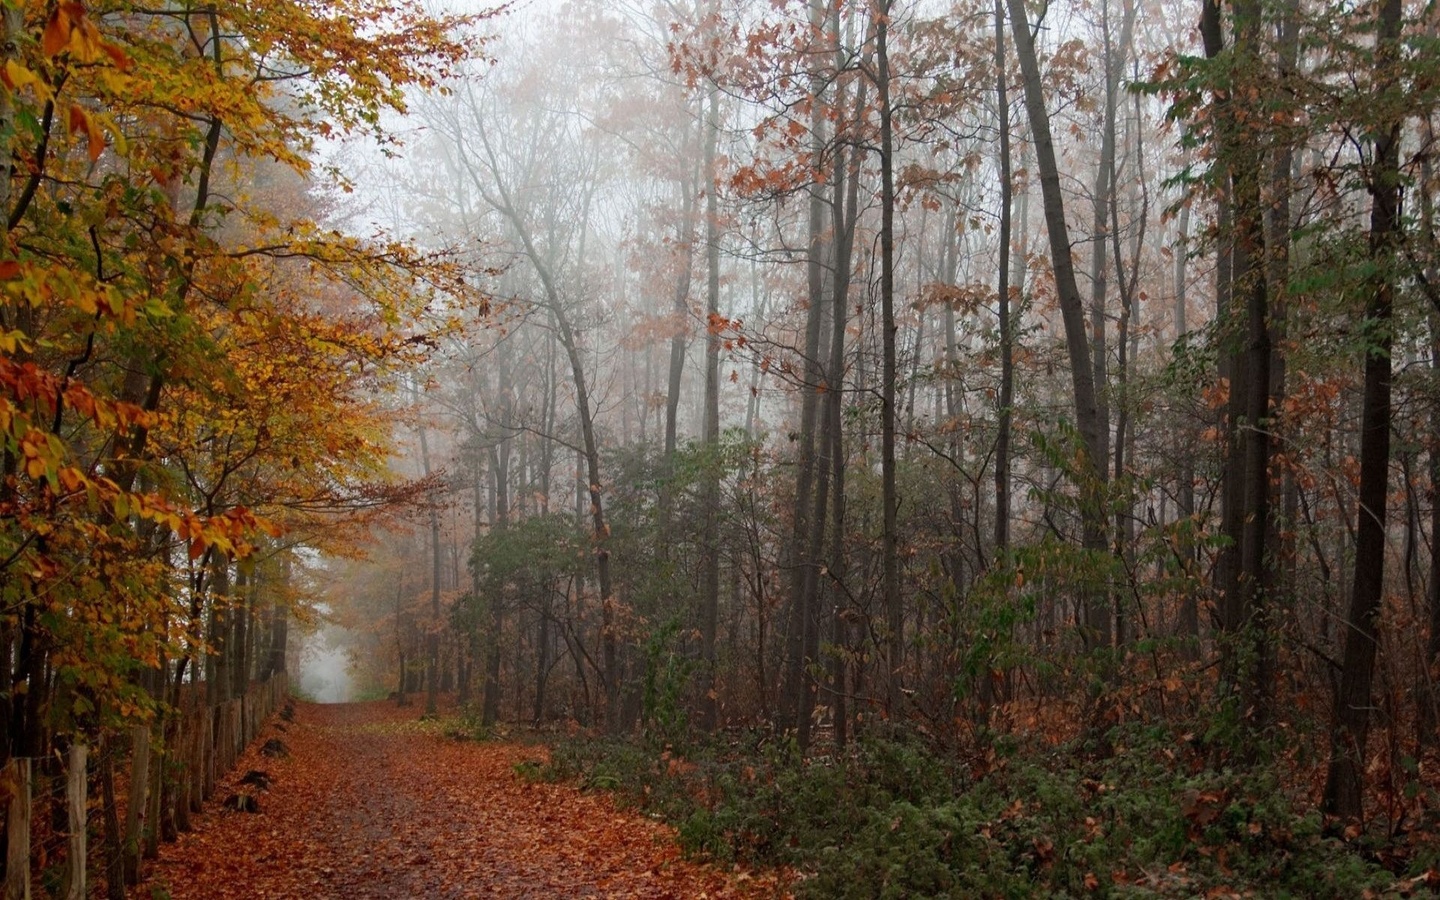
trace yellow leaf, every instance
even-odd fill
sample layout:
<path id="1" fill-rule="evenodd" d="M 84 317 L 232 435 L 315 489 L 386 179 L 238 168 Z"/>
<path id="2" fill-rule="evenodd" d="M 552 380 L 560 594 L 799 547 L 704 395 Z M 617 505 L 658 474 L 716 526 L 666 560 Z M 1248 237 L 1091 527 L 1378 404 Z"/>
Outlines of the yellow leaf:
<path id="1" fill-rule="evenodd" d="M 83 479 L 80 473 L 72 467 L 67 466 L 59 471 L 59 479 L 66 491 L 74 492 L 84 485 Z"/>
<path id="2" fill-rule="evenodd" d="M 123 132 L 109 115 L 99 115 L 95 118 L 109 135 L 111 144 L 114 148 L 116 153 L 122 156 L 126 154 L 127 146 Z"/>
<path id="3" fill-rule="evenodd" d="M 82 313 L 86 315 L 93 315 L 97 313 L 99 309 L 96 294 L 90 291 L 81 291 L 75 298 L 75 303 Z"/>
<path id="4" fill-rule="evenodd" d="M 86 16 L 82 4 L 70 4 L 74 7 L 78 7 L 78 12 L 71 11 L 76 20 L 76 26 L 71 30 L 70 45 L 72 51 L 80 60 L 90 63 L 98 61 L 101 57 L 104 43 L 97 28 Z"/>
<path id="5" fill-rule="evenodd" d="M 48 89 L 42 80 L 32 71 L 15 60 L 11 59 L 6 61 L 2 71 L 0 71 L 0 78 L 9 89 L 16 91 L 26 86 L 33 86 L 38 93 L 44 92 L 48 95 Z"/>

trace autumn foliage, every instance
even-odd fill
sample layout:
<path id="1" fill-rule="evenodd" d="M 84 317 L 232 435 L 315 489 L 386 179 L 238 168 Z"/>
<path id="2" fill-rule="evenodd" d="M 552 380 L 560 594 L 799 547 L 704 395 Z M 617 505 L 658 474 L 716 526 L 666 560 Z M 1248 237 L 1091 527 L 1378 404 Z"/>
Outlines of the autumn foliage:
<path id="1" fill-rule="evenodd" d="M 356 238 L 319 223 L 344 177 L 326 169 L 328 187 L 312 181 L 320 142 L 349 135 L 387 141 L 382 118 L 404 110 L 406 90 L 432 85 L 478 45 L 473 18 L 437 18 L 383 4 L 285 2 L 217 7 L 115 3 L 5 3 L 0 71 L 0 131 L 15 165 L 0 187 L 0 422 L 4 448 L 0 503 L 0 639 L 7 663 L 3 704 L 7 798 L 20 796 L 56 750 L 78 744 L 107 747 L 123 733 L 152 732 L 157 754 L 176 751 L 173 713 L 184 703 L 220 703 L 243 694 L 249 678 L 283 670 L 289 558 L 298 547 L 334 540 L 339 517 L 403 494 L 386 470 L 389 435 L 385 394 L 391 373 L 425 355 L 429 330 L 446 330 L 484 305 L 441 251 L 424 253 L 382 234 Z M 120 854 L 113 797 L 107 795 L 107 855 Z M 442 296 L 453 312 L 420 320 Z M 185 683 L 209 675 L 200 701 Z M 29 873 L 10 865 L 7 891 Z M 11 825 L 11 861 L 24 830 Z M 83 889 L 84 871 L 66 876 Z"/>
<path id="2" fill-rule="evenodd" d="M 0 135 L 12 164 L 0 186 L 0 705 L 9 895 L 30 877 L 78 900 L 93 880 L 117 896 L 196 813 L 259 718 L 254 696 L 346 685 L 395 709 L 302 710 L 291 771 L 251 815 L 241 789 L 225 827 L 253 830 L 347 771 L 380 782 L 383 752 L 434 755 L 374 793 L 382 820 L 455 808 L 455 853 L 410 830 L 375 861 L 354 859 L 370 820 L 326 809 L 344 840 L 298 831 L 293 871 L 265 837 L 267 891 L 360 890 L 361 875 L 398 892 L 462 891 L 465 879 L 523 890 L 721 890 L 711 875 L 641 853 L 569 816 L 575 855 L 540 812 L 571 793 L 504 777 L 506 767 L 609 789 L 671 820 L 689 852 L 796 866 L 803 890 L 825 896 L 1260 892 L 1331 896 L 1428 890 L 1440 868 L 1440 500 L 1440 243 L 1436 239 L 1434 11 L 1394 1 L 1204 0 L 913 3 L 899 0 L 520 5 L 501 15 L 449 15 L 379 0 L 272 0 L 220 5 L 10 1 L 0 4 Z M 477 735 L 523 726 L 576 737 L 535 767 L 512 748 L 453 745 L 400 727 L 452 693 Z M 164 879 L 175 893 L 209 886 L 200 863 L 231 839 L 215 829 Z M 604 843 L 638 867 L 583 886 L 572 874 Z M 481 777 L 523 828 L 507 837 L 457 778 Z M 354 759 L 324 759 L 337 747 L 315 721 L 353 736 Z"/>

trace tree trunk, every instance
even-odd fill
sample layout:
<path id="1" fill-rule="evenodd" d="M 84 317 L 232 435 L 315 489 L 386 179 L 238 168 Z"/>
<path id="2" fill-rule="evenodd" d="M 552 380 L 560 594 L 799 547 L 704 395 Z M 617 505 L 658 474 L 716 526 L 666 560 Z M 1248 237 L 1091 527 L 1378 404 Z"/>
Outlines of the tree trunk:
<path id="1" fill-rule="evenodd" d="M 147 823 L 145 814 L 150 783 L 150 730 L 148 726 L 133 726 L 131 730 L 131 772 L 126 814 L 124 845 L 124 876 L 126 884 L 132 886 L 138 882 L 141 849 Z"/>
<path id="2" fill-rule="evenodd" d="M 539 623 L 537 639 L 537 653 L 532 724 L 537 727 L 543 722 L 546 705 L 546 691 L 551 661 L 551 635 L 550 630 L 552 615 L 553 592 L 548 585 L 545 589 L 539 613 Z"/>
<path id="3" fill-rule="evenodd" d="M 404 576 L 403 570 L 397 582 L 397 591 L 395 599 L 395 630 L 398 661 L 398 671 L 397 684 L 395 693 L 397 706 L 404 706 L 408 704 L 407 692 L 408 686 L 407 657 L 403 630 Z"/>
<path id="4" fill-rule="evenodd" d="M 1111 209 L 1115 202 L 1114 176 L 1115 172 L 1117 101 L 1120 74 L 1114 45 L 1110 37 L 1109 0 L 1101 0 L 1099 13 L 1103 47 L 1102 58 L 1104 90 L 1100 153 L 1094 182 L 1092 200 L 1090 330 L 1100 436 L 1098 469 L 1102 481 L 1107 479 L 1109 460 L 1109 429 L 1111 401 L 1108 392 L 1107 290 L 1108 286 L 1107 245 L 1110 234 Z"/>
<path id="5" fill-rule="evenodd" d="M 438 497 L 431 497 L 429 503 L 429 520 L 431 559 L 431 615 L 427 630 L 427 665 L 425 714 L 434 716 L 438 710 L 441 614 L 441 587 L 440 582 L 442 565 L 439 518 L 437 506 Z M 418 430 L 423 472 L 427 480 L 432 476 L 432 470 L 426 429 L 422 426 Z"/>
<path id="6" fill-rule="evenodd" d="M 1269 405 L 1278 419 L 1272 430 L 1279 432 L 1282 445 L 1295 434 L 1294 427 L 1283 416 L 1287 387 L 1288 294 L 1292 224 L 1291 181 L 1295 155 L 1290 141 L 1281 140 L 1273 152 L 1268 177 L 1266 228 L 1267 282 L 1271 297 L 1272 345 Z M 1292 466 L 1286 465 L 1272 477 L 1271 507 L 1278 513 L 1271 516 L 1268 544 L 1276 558 L 1272 577 L 1274 601 L 1288 604 L 1293 593 L 1296 568 L 1294 525 L 1297 509 L 1297 490 Z M 1282 87 L 1292 81 L 1299 64 L 1299 24 L 1298 0 L 1284 0 L 1279 6 L 1277 53 L 1279 58 L 1278 75 Z"/>
<path id="7" fill-rule="evenodd" d="M 1177 541 L 1179 564 L 1185 572 L 1192 573 L 1196 557 L 1196 545 L 1194 540 L 1195 490 L 1195 463 L 1190 441 L 1190 429 L 1177 426 L 1175 451 L 1179 462 L 1176 499 L 1177 513 L 1181 523 Z M 1174 324 L 1176 341 L 1183 340 L 1188 334 L 1188 247 L 1190 208 L 1188 204 L 1180 209 L 1174 248 Z M 1199 655 L 1199 585 L 1188 583 L 1183 587 L 1177 627 L 1179 635 L 1189 639 L 1184 648 L 1187 659 L 1197 659 Z"/>
<path id="8" fill-rule="evenodd" d="M 1392 336 L 1391 325 L 1395 283 L 1394 265 L 1400 225 L 1400 184 L 1399 155 L 1403 118 L 1395 113 L 1374 127 L 1374 158 L 1368 186 L 1372 202 L 1368 253 L 1375 272 L 1360 333 L 1365 337 L 1358 524 L 1352 596 L 1345 634 L 1343 665 L 1336 697 L 1330 761 L 1323 802 L 1325 811 L 1343 820 L 1360 819 L 1363 809 L 1363 785 L 1385 568 L 1385 529 L 1388 498 L 1391 416 Z M 1393 93 L 1397 82 L 1402 8 L 1400 0 L 1383 0 L 1379 6 L 1376 60 L 1379 109 L 1396 109 Z"/>
<path id="9" fill-rule="evenodd" d="M 143 816 L 146 824 L 142 854 L 142 859 L 153 860 L 158 858 L 164 823 L 164 803 L 168 779 L 166 772 L 169 750 L 165 743 L 169 713 L 158 713 L 150 726 L 152 751 L 149 769 L 149 789 Z M 163 689 L 155 693 L 163 702 L 164 694 Z"/>
<path id="10" fill-rule="evenodd" d="M 210 557 L 209 620 L 208 625 L 209 647 L 205 657 L 207 701 L 213 708 L 229 700 L 233 686 L 228 674 L 229 649 L 227 645 L 231 630 L 228 624 L 229 616 L 233 614 L 229 562 L 222 554 L 215 553 Z"/>
<path id="11" fill-rule="evenodd" d="M 120 824 L 114 786 L 114 742 L 108 742 L 101 750 L 99 764 L 106 843 L 106 879 L 108 900 L 125 900 L 123 837 Z"/>
<path id="12" fill-rule="evenodd" d="M 707 328 L 705 363 L 704 442 L 710 454 L 705 478 L 703 507 L 705 519 L 704 524 L 700 609 L 701 665 L 700 727 L 708 733 L 717 726 L 716 662 L 715 647 L 718 622 L 720 565 L 719 530 L 719 448 L 720 442 L 718 405 L 720 336 L 716 328 Z M 715 162 L 718 141 L 719 89 L 712 84 L 709 92 L 704 161 L 706 208 L 707 323 L 718 320 L 720 285 L 717 180 Z"/>
<path id="13" fill-rule="evenodd" d="M 1125 268 L 1120 229 L 1118 190 L 1118 168 L 1113 147 L 1108 157 L 1111 169 L 1109 206 L 1110 226 L 1107 231 L 1111 240 L 1116 287 L 1120 296 L 1121 310 L 1117 326 L 1115 388 L 1110 403 L 1117 410 L 1113 454 L 1113 476 L 1125 489 L 1115 498 L 1114 549 L 1126 571 L 1134 572 L 1134 491 L 1125 478 L 1127 460 L 1133 448 L 1130 420 L 1131 400 L 1129 396 L 1130 363 L 1138 356 L 1140 277 L 1148 214 L 1148 188 L 1145 184 L 1143 135 L 1126 124 L 1126 159 L 1130 156 L 1132 137 L 1140 195 L 1137 211 L 1132 196 L 1131 215 L 1137 225 L 1128 278 Z M 1130 52 L 1137 9 L 1133 0 L 1124 0 L 1119 48 L 1111 47 L 1106 26 L 1106 52 L 1111 94 L 1119 88 L 1119 77 Z M 1118 649 L 1126 644 L 1131 626 L 1126 615 L 1127 591 L 1117 588 L 1114 593 L 1113 642 Z M 1114 129 L 1114 115 L 1112 110 L 1108 127 Z"/>
<path id="14" fill-rule="evenodd" d="M 1436 728 L 1440 721 L 1440 683 L 1436 683 L 1440 664 L 1440 304 L 1433 305 L 1428 316 L 1430 339 L 1430 401 L 1428 415 L 1428 460 L 1430 516 L 1430 554 L 1427 583 L 1428 631 L 1422 677 L 1425 689 L 1417 718 L 1418 739 L 1422 746 L 1433 746 L 1437 740 Z M 1431 259 L 1435 258 L 1436 239 L 1435 226 L 1435 201 L 1429 186 L 1434 184 L 1433 164 L 1427 154 L 1421 157 L 1419 203 L 1421 212 L 1420 231 Z M 1424 123 L 1424 135 L 1428 144 L 1433 144 L 1435 138 L 1431 122 L 1428 116 Z M 1433 284 L 1440 279 L 1440 272 L 1432 265 L 1426 268 L 1425 278 Z"/>
<path id="15" fill-rule="evenodd" d="M 289 608 L 284 598 L 288 593 L 291 580 L 292 558 L 287 554 L 281 562 L 280 571 L 281 580 L 272 608 L 274 617 L 271 632 L 267 677 L 272 678 L 287 673 L 287 659 Z"/>
<path id="16" fill-rule="evenodd" d="M 813 569 L 819 562 L 810 555 L 811 515 L 815 502 L 817 441 L 816 430 L 825 346 L 824 322 L 826 306 L 823 302 L 827 246 L 824 222 L 824 186 L 818 183 L 810 185 L 807 212 L 807 301 L 803 374 L 796 468 L 796 489 L 791 528 L 781 565 L 788 573 L 786 592 L 789 602 L 784 643 L 785 656 L 778 716 L 780 726 L 799 730 L 813 700 L 806 651 L 815 618 L 813 606 Z M 813 157 L 820 160 L 825 144 L 825 105 L 820 96 L 825 86 L 817 74 L 811 81 L 816 96 L 811 109 L 810 144 Z M 825 3 L 810 0 L 811 25 L 818 33 L 826 26 Z"/>
<path id="17" fill-rule="evenodd" d="M 1226 638 L 1222 644 L 1221 697 L 1239 704 L 1237 712 L 1251 732 L 1264 727 L 1269 717 L 1271 646 L 1268 600 L 1271 568 L 1266 554 L 1270 511 L 1269 463 L 1272 450 L 1268 423 L 1272 345 L 1265 251 L 1265 218 L 1259 180 L 1265 165 L 1259 136 L 1248 131 L 1260 124 L 1235 101 L 1258 102 L 1260 85 L 1241 84 L 1215 97 L 1215 119 L 1221 123 L 1216 140 L 1229 191 L 1220 198 L 1234 236 L 1230 243 L 1231 283 L 1220 289 L 1223 303 L 1216 313 L 1230 349 L 1221 356 L 1228 366 L 1229 394 L 1223 528 L 1230 541 L 1216 565 L 1221 594 L 1219 621 Z M 1259 48 L 1260 6 L 1251 0 L 1234 7 L 1236 68 L 1248 79 L 1260 70 Z M 1220 7 L 1212 0 L 1203 0 L 1201 30 L 1207 56 L 1214 58 L 1225 52 Z"/>
<path id="18" fill-rule="evenodd" d="M 1009 548 L 1010 504 L 1010 453 L 1014 383 L 1013 327 L 1011 323 L 1010 284 L 1013 190 L 1008 79 L 1005 48 L 1003 0 L 994 0 L 994 54 L 996 73 L 998 151 L 997 157 L 1000 179 L 999 257 L 997 275 L 997 303 L 1001 378 L 997 401 L 997 432 L 995 454 L 995 523 L 994 546 L 996 560 L 1002 559 Z"/>
<path id="19" fill-rule="evenodd" d="M 231 682 L 231 697 L 243 697 L 248 689 L 252 638 L 250 624 L 256 591 L 253 568 L 249 562 L 237 564 L 235 604 L 231 622 L 230 657 L 229 675 Z"/>
<path id="20" fill-rule="evenodd" d="M 881 395 L 882 481 L 882 602 L 886 617 L 886 638 L 883 653 L 886 680 L 885 709 L 890 716 L 898 714 L 902 691 L 904 609 L 900 589 L 898 525 L 898 495 L 896 481 L 896 322 L 894 304 L 895 261 L 894 238 L 895 186 L 894 177 L 894 147 L 888 39 L 892 0 L 875 0 L 876 31 L 877 98 L 880 118 L 881 221 L 879 240 L 881 262 L 880 286 L 882 347 Z"/>
<path id="21" fill-rule="evenodd" d="M 698 184 L 702 174 L 695 173 L 689 183 L 682 185 L 682 208 L 679 226 L 678 244 L 683 250 L 680 272 L 672 296 L 671 315 L 673 320 L 668 371 L 664 429 L 663 470 L 659 492 L 659 518 L 661 533 L 669 533 L 673 500 L 673 466 L 678 440 L 678 417 L 690 317 L 689 303 L 693 268 Z M 714 193 L 713 167 L 707 167 L 703 173 L 707 202 Z M 713 156 L 713 137 L 703 122 L 698 127 L 706 132 L 706 157 Z M 662 555 L 669 556 L 670 543 L 663 541 L 660 550 Z M 707 341 L 716 337 L 707 326 Z"/>
<path id="22" fill-rule="evenodd" d="M 836 278 L 832 293 L 830 355 L 824 407 L 832 499 L 829 558 L 827 569 L 833 601 L 831 621 L 832 662 L 831 667 L 832 715 L 836 746 L 844 748 L 848 735 L 848 703 L 849 647 L 848 605 L 844 582 L 847 563 L 845 548 L 845 460 L 843 416 L 847 319 L 853 248 L 858 211 L 858 192 L 860 177 L 860 150 L 852 146 L 847 163 L 842 163 L 844 154 L 837 154 L 834 229 L 837 237 Z M 865 106 L 865 84 L 862 80 L 857 90 L 854 120 L 859 121 Z M 842 185 L 844 189 L 843 212 L 839 201 Z"/>
<path id="23" fill-rule="evenodd" d="M 1037 57 L 1023 0 L 1007 0 L 1017 57 L 1023 77 L 1027 112 L 1039 175 L 1053 271 L 1069 356 L 1076 423 L 1085 451 L 1076 476 L 1079 482 L 1084 548 L 1102 553 L 1106 548 L 1106 512 L 1103 500 L 1105 472 L 1103 426 L 1098 406 L 1091 351 L 1085 329 L 1085 310 L 1076 281 L 1059 173 Z M 1107 647 L 1111 642 L 1109 612 L 1103 593 L 1090 588 L 1082 591 L 1082 630 L 1087 648 Z"/>
<path id="24" fill-rule="evenodd" d="M 668 371 L 665 415 L 664 454 L 667 461 L 672 460 L 677 448 L 678 438 L 678 415 L 686 350 L 689 315 L 689 297 L 692 277 L 695 222 L 696 190 L 688 189 L 683 191 L 680 244 L 685 250 L 678 280 L 673 293 L 671 313 L 673 318 Z M 707 181 L 705 191 L 708 198 L 713 192 L 713 181 Z M 713 147 L 707 142 L 714 138 L 707 137 L 706 154 L 713 154 Z M 706 178 L 714 178 L 708 172 Z"/>
<path id="25" fill-rule="evenodd" d="M 511 518 L 511 441 L 509 435 L 513 427 L 514 401 L 511 384 L 511 351 L 509 341 L 502 343 L 498 353 L 497 376 L 500 408 L 498 412 L 505 435 L 490 451 L 491 482 L 494 505 L 492 520 L 494 533 L 501 534 L 508 530 Z M 500 682 L 501 666 L 501 643 L 504 624 L 504 596 L 496 590 L 487 599 L 488 620 L 485 625 L 485 677 L 481 722 L 489 727 L 498 721 L 502 686 Z"/>

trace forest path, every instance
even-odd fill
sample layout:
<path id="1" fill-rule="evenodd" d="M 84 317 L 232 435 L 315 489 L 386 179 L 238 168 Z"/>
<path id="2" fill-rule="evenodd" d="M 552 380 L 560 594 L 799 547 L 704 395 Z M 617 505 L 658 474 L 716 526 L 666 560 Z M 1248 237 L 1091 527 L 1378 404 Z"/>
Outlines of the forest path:
<path id="1" fill-rule="evenodd" d="M 528 783 L 514 772 L 516 762 L 545 759 L 545 748 L 445 738 L 436 722 L 418 722 L 419 710 L 382 703 L 328 705 L 298 703 L 292 723 L 272 722 L 223 783 L 190 834 L 161 849 L 161 858 L 147 866 L 149 878 L 131 896 L 150 899 L 152 886 L 163 887 L 172 898 L 294 898 L 298 900 L 388 900 L 484 897 L 543 898 L 677 898 L 774 896 L 759 884 L 680 859 L 671 830 L 635 812 L 617 810 L 609 797 L 560 785 Z M 241 813 L 220 808 L 249 769 L 268 773 L 270 788 L 257 794 L 259 813 Z M 278 759 L 261 756 L 258 746 L 272 736 L 284 742 L 289 754 Z"/>

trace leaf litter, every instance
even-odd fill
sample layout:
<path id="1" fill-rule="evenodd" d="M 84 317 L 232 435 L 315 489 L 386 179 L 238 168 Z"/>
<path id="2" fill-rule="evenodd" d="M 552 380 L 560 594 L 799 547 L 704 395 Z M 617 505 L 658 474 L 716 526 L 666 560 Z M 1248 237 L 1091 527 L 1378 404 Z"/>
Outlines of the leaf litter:
<path id="1" fill-rule="evenodd" d="M 237 812 L 212 802 L 194 820 L 195 830 L 165 847 L 131 897 L 203 900 L 278 898 L 374 900 L 405 898 L 764 898 L 789 897 L 786 873 L 728 870 L 682 859 L 672 828 L 632 811 L 618 809 L 610 795 L 522 779 L 515 766 L 545 761 L 543 746 L 450 740 L 439 722 L 417 722 L 415 710 L 377 703 L 327 705 L 301 703 L 284 734 L 286 756 L 262 757 L 263 741 L 256 741 L 214 793 L 219 798 L 241 793 L 257 797 L 258 812 Z M 244 782 L 255 771 L 265 772 L 265 786 Z"/>

